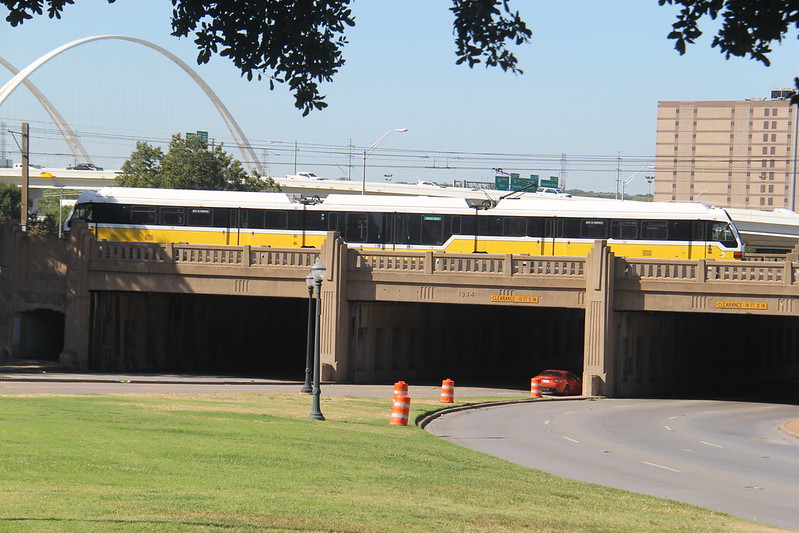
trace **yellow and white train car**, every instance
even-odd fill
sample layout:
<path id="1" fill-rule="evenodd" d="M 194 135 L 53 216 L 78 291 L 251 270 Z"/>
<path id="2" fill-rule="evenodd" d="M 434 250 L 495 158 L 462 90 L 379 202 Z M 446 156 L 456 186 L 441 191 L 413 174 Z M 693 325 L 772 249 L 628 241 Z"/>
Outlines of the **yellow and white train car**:
<path id="1" fill-rule="evenodd" d="M 86 221 L 99 239 L 112 240 L 287 247 L 320 247 L 328 231 L 338 231 L 349 246 L 368 249 L 413 250 L 433 250 L 462 253 L 518 254 L 568 256 L 585 256 L 596 240 L 604 239 L 618 256 L 635 257 L 732 260 L 741 258 L 743 247 L 737 229 L 723 209 L 688 203 L 655 203 L 575 198 L 506 198 L 495 204 L 478 205 L 460 198 L 354 195 L 331 195 L 322 200 L 294 199 L 283 193 L 262 193 L 116 188 L 108 188 L 82 194 L 67 222 L 67 230 L 72 221 Z"/>

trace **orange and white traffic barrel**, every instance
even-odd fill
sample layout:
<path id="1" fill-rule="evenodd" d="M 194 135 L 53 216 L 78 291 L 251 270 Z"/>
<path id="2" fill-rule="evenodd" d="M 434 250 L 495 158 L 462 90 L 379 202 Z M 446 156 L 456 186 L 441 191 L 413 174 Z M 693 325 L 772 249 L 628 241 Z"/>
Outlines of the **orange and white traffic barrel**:
<path id="1" fill-rule="evenodd" d="M 408 395 L 408 384 L 403 381 L 399 381 L 394 384 L 393 398 L 395 399 L 399 396 L 404 395 Z"/>
<path id="2" fill-rule="evenodd" d="M 533 378 L 531 379 L 530 396 L 533 398 L 542 398 L 542 392 L 541 383 L 540 379 Z"/>
<path id="3" fill-rule="evenodd" d="M 407 426 L 408 422 L 411 397 L 407 395 L 395 395 L 392 408 L 390 420 L 390 425 Z"/>
<path id="4" fill-rule="evenodd" d="M 450 379 L 446 379 L 442 381 L 440 403 L 454 403 L 454 381 Z"/>

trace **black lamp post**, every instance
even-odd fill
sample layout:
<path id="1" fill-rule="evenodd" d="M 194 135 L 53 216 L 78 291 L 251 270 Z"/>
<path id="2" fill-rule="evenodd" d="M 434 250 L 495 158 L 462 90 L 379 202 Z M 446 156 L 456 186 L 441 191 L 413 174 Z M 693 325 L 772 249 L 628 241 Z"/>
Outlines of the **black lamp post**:
<path id="1" fill-rule="evenodd" d="M 320 408 L 320 339 L 321 333 L 320 329 L 321 309 L 321 288 L 324 276 L 326 272 L 326 268 L 318 256 L 316 261 L 312 267 L 309 274 L 316 286 L 316 313 L 315 324 L 314 347 L 313 374 L 312 408 L 308 416 L 309 419 L 320 420 L 325 420 Z"/>
<path id="2" fill-rule="evenodd" d="M 305 278 L 308 291 L 308 307 L 307 330 L 306 358 L 305 377 L 303 386 L 300 392 L 309 394 L 312 392 L 311 379 L 311 375 L 313 360 L 314 325 L 313 321 L 314 317 L 313 312 L 313 293 L 315 282 L 313 277 L 310 273 Z"/>

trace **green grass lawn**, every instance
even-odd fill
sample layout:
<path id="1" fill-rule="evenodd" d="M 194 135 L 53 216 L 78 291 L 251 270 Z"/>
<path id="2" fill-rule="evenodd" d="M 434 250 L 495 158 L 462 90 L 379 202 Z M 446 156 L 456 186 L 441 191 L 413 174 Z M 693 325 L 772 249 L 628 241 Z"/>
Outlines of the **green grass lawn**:
<path id="1" fill-rule="evenodd" d="M 513 531 L 601 532 L 680 531 L 768 531 L 762 527 L 691 506 L 559 478 L 455 446 L 414 427 L 388 426 L 391 399 L 323 397 L 321 405 L 327 421 L 309 421 L 310 396 L 297 394 L 234 394 L 198 396 L 0 396 L 0 531 L 321 531 L 374 532 Z M 411 418 L 440 405 L 433 399 L 413 402 Z"/>

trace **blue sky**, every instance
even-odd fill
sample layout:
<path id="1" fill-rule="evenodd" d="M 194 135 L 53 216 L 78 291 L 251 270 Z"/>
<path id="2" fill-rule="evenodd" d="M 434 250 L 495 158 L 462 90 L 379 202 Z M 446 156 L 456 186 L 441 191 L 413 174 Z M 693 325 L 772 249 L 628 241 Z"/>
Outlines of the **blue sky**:
<path id="1" fill-rule="evenodd" d="M 391 128 L 408 128 L 408 132 L 391 134 L 369 158 L 369 180 L 416 181 L 493 180 L 495 166 L 525 174 L 560 175 L 564 153 L 568 187 L 614 191 L 617 177 L 625 178 L 650 162 L 654 154 L 657 102 L 661 100 L 731 100 L 767 96 L 773 87 L 789 87 L 799 72 L 799 43 L 793 34 L 773 53 L 771 68 L 747 59 L 727 59 L 709 46 L 710 34 L 681 57 L 666 38 L 676 10 L 637 0 L 552 2 L 512 0 L 534 33 L 531 44 L 513 49 L 525 74 L 519 77 L 493 68 L 456 66 L 448 1 L 421 0 L 355 0 L 352 7 L 358 25 L 350 30 L 344 54 L 347 62 L 332 82 L 321 87 L 330 107 L 302 118 L 285 86 L 270 91 L 266 82 L 248 82 L 222 57 L 197 67 L 193 41 L 169 36 L 171 4 L 168 0 L 119 0 L 111 6 L 102 0 L 85 0 L 67 8 L 61 21 L 40 18 L 18 27 L 0 26 L 0 55 L 20 69 L 60 45 L 92 35 L 119 34 L 142 38 L 164 47 L 194 67 L 228 107 L 273 176 L 308 170 L 324 176 L 361 178 L 362 151 Z M 232 145 L 232 137 L 206 97 L 184 73 L 152 50 L 128 42 L 98 41 L 64 52 L 30 77 L 78 133 L 97 164 L 117 169 L 140 138 L 158 144 L 174 133 L 205 130 L 214 141 Z M 66 146 L 35 99 L 20 87 L 0 108 L 0 122 L 17 131 L 21 121 L 31 122 L 33 162 L 57 167 L 73 162 Z M 5 135 L 6 151 L 16 161 L 19 157 L 13 137 Z M 646 192 L 646 183 L 640 177 L 627 186 L 629 192 Z"/>

